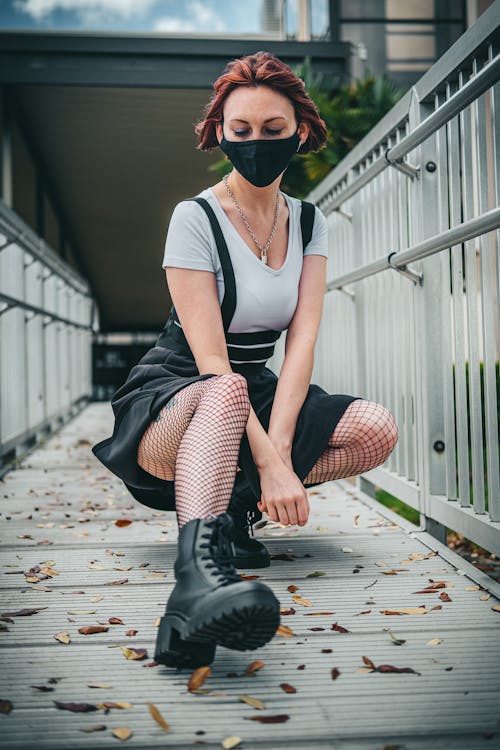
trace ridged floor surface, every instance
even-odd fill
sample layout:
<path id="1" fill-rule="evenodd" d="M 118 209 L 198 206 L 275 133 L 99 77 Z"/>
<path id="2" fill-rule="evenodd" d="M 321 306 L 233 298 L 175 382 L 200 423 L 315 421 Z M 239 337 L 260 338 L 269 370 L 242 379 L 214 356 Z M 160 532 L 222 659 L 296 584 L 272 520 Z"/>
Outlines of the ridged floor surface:
<path id="1" fill-rule="evenodd" d="M 272 587 L 283 608 L 281 623 L 291 630 L 255 651 L 239 652 L 219 647 L 209 676 L 196 694 L 186 687 L 192 670 L 177 671 L 152 663 L 156 630 L 174 581 L 176 527 L 174 515 L 142 507 L 94 457 L 89 446 L 111 433 L 110 406 L 95 402 L 0 481 L 1 642 L 1 690 L 2 710 L 0 717 L 0 747 L 12 750 L 83 749 L 185 747 L 221 748 L 229 737 L 241 738 L 240 750 L 271 750 L 282 748 L 356 750 L 471 750 L 500 747 L 500 616 L 498 584 L 428 535 L 360 493 L 349 480 L 340 480 L 309 489 L 311 513 L 308 526 L 284 528 L 271 522 L 257 533 L 276 557 L 269 569 L 243 570 Z M 56 701 L 90 706 L 93 710 L 75 712 L 56 707 Z M 80 634 L 80 627 L 106 625 L 107 632 Z M 146 651 L 143 659 L 127 659 L 126 647 Z M 169 726 L 167 731 L 152 718 L 155 706 Z M 250 676 L 244 673 L 256 659 L 264 664 Z M 112 734 L 115 729 L 125 729 L 127 740 Z M 68 633 L 69 643 L 60 642 L 55 635 Z M 8 615 L 23 610 L 36 610 L 28 615 Z M 407 671 L 382 670 L 383 665 Z M 434 592 L 421 593 L 435 583 Z M 262 722 L 275 716 L 281 721 Z"/>

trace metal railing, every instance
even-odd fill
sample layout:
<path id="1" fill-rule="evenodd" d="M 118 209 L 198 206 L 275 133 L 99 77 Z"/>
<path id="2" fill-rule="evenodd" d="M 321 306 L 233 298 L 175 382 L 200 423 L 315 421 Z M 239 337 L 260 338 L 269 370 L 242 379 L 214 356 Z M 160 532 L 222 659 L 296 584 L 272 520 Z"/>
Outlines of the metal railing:
<path id="1" fill-rule="evenodd" d="M 0 200 L 0 470 L 46 434 L 55 430 L 86 403 L 91 393 L 91 352 L 93 323 L 96 311 L 86 282 L 25 224 L 19 216 Z"/>
<path id="2" fill-rule="evenodd" d="M 326 214 L 329 227 L 328 281 L 312 377 L 329 392 L 357 395 L 383 404 L 393 413 L 399 428 L 399 441 L 386 463 L 357 477 L 358 488 L 375 497 L 375 487 L 386 490 L 420 512 L 420 527 L 445 543 L 447 526 L 498 555 L 500 549 L 499 403 L 500 315 L 500 272 L 499 249 L 500 70 L 499 39 L 500 0 L 496 0 L 471 28 L 444 54 L 347 156 L 308 196 Z M 281 339 L 270 365 L 278 372 L 285 348 Z"/>

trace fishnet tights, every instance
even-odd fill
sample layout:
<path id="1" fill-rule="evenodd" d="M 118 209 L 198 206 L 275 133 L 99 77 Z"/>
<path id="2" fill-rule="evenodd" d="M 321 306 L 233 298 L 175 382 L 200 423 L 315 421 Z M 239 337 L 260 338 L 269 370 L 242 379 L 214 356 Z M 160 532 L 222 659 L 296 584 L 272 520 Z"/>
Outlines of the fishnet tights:
<path id="1" fill-rule="evenodd" d="M 382 404 L 364 399 L 357 399 L 349 404 L 328 441 L 328 446 L 304 480 L 304 484 L 322 483 L 329 480 L 357 475 L 384 463 L 392 451 L 398 439 L 398 429 L 392 414 Z"/>
<path id="2" fill-rule="evenodd" d="M 179 528 L 189 520 L 223 512 L 227 509 L 234 482 L 241 438 L 247 422 L 250 407 L 245 377 L 236 373 L 228 373 L 192 383 L 179 391 L 170 399 L 144 433 L 138 447 L 137 461 L 145 471 L 162 479 L 175 481 L 176 512 Z M 398 428 L 392 415 L 382 404 L 364 399 L 358 399 L 349 404 L 329 440 L 327 447 L 304 480 L 303 484 L 313 484 L 360 474 L 383 463 L 393 450 L 398 438 Z"/>
<path id="3" fill-rule="evenodd" d="M 195 382 L 181 389 L 168 401 L 145 431 L 138 446 L 137 462 L 147 472 L 162 479 L 174 480 L 177 518 L 179 528 L 189 520 L 223 513 L 227 508 L 234 483 L 241 440 L 248 419 L 250 407 L 246 380 L 242 374 L 228 373 Z"/>

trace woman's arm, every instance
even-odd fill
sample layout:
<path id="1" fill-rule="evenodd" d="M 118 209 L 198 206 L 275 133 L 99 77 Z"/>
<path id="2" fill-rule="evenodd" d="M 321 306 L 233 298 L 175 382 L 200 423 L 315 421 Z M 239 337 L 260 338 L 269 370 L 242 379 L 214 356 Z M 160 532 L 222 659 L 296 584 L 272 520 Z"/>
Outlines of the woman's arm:
<path id="1" fill-rule="evenodd" d="M 321 255 L 312 254 L 304 256 L 296 310 L 287 331 L 285 347 L 285 355 L 278 381 L 269 424 L 268 434 L 283 459 L 291 466 L 290 454 L 298 415 L 306 397 L 311 377 L 314 360 L 314 350 L 322 313 L 326 280 L 327 258 Z"/>
<path id="2" fill-rule="evenodd" d="M 214 272 L 174 267 L 166 267 L 166 275 L 171 297 L 200 374 L 220 374 L 231 373 L 232 369 L 229 360 Z M 274 462 L 280 461 L 280 456 L 251 406 L 246 430 L 253 458 L 258 470 L 263 469 Z"/>

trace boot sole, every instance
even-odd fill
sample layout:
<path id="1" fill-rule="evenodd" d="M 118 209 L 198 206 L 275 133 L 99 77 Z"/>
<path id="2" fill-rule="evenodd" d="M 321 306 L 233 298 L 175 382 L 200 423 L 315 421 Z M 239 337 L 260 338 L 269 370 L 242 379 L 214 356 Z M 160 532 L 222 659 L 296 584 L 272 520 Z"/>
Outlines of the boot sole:
<path id="1" fill-rule="evenodd" d="M 213 661 L 217 644 L 238 651 L 252 650 L 262 646 L 273 638 L 280 623 L 279 603 L 272 593 L 249 591 L 242 594 L 238 593 L 222 602 L 211 614 L 209 619 L 204 615 L 187 620 L 178 613 L 166 613 L 161 619 L 156 644 L 154 660 L 168 666 L 183 667 L 195 667 L 207 665 Z"/>

